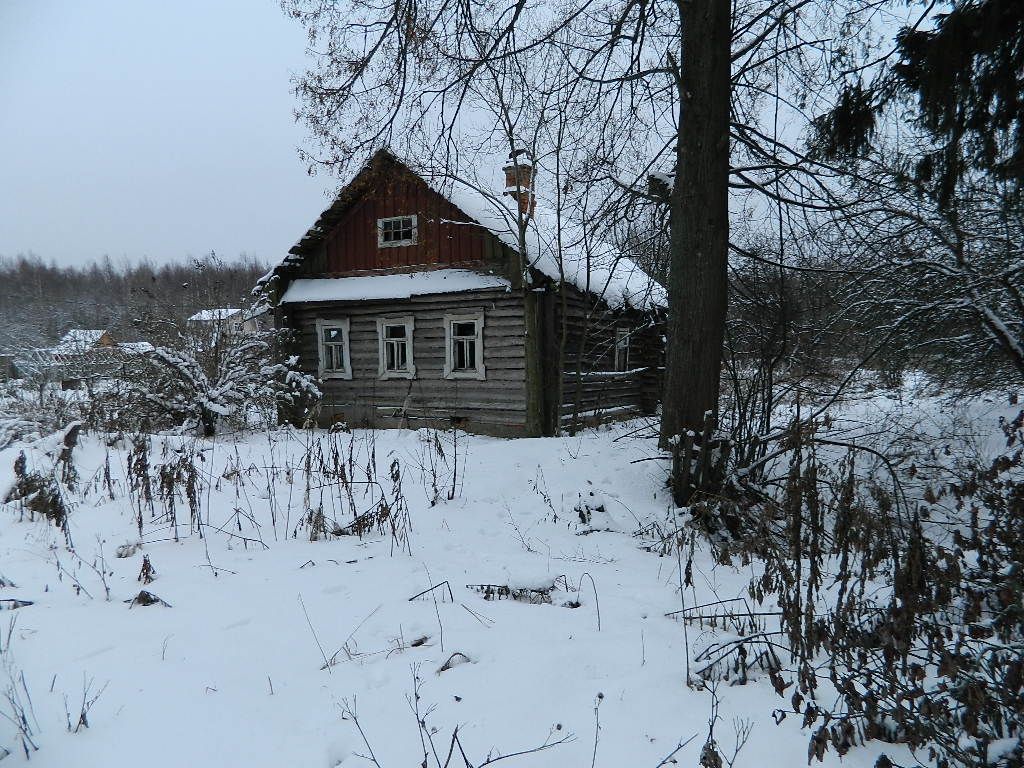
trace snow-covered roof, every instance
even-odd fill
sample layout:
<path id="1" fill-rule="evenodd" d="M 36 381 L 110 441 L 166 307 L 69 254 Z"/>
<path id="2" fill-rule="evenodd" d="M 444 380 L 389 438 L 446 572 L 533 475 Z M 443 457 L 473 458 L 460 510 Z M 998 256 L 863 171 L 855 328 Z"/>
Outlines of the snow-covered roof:
<path id="1" fill-rule="evenodd" d="M 557 283 L 563 279 L 580 290 L 599 296 L 615 309 L 627 306 L 638 309 L 648 309 L 667 306 L 667 291 L 632 260 L 613 245 L 593 237 L 583 224 L 565 215 L 560 222 L 556 212 L 539 200 L 527 223 L 525 243 L 531 266 Z M 518 203 L 507 196 L 487 195 L 456 179 L 427 180 L 429 185 L 511 248 L 518 251 Z M 561 251 L 556 239 L 561 226 Z"/>
<path id="2" fill-rule="evenodd" d="M 645 310 L 667 306 L 667 294 L 664 288 L 618 248 L 595 238 L 588 224 L 569 215 L 558 216 L 542 199 L 536 205 L 527 227 L 525 248 L 531 267 L 556 282 L 564 280 L 568 284 L 602 298 L 614 309 L 625 306 Z M 519 252 L 517 202 L 504 193 L 504 176 L 496 173 L 491 190 L 445 174 L 436 175 L 417 173 L 429 186 L 447 199 L 468 217 L 493 234 L 510 249 Z M 279 268 L 296 264 L 318 249 L 348 207 L 362 193 L 359 181 L 375 160 L 371 159 L 339 194 L 333 205 L 322 214 L 316 223 L 290 251 L 281 264 L 262 278 L 260 284 L 266 283 Z M 411 166 L 387 151 L 381 151 L 401 165 Z M 295 294 L 289 294 L 293 303 Z"/>
<path id="3" fill-rule="evenodd" d="M 226 320 L 243 311 L 239 308 L 214 308 L 199 311 L 188 319 L 189 322 L 217 322 Z"/>
<path id="4" fill-rule="evenodd" d="M 403 299 L 415 296 L 450 293 L 487 289 L 510 289 L 510 282 L 504 278 L 463 269 L 439 269 L 411 273 L 329 278 L 298 279 L 291 282 L 281 299 L 280 303 L 296 303 L 330 301 L 348 301 L 382 299 Z"/>
<path id="5" fill-rule="evenodd" d="M 147 341 L 138 341 L 136 342 L 122 342 L 117 344 L 118 348 L 130 353 L 143 354 L 153 351 L 154 345 Z"/>
<path id="6" fill-rule="evenodd" d="M 67 354 L 82 353 L 95 347 L 107 333 L 106 329 L 70 329 L 65 334 L 52 351 L 57 354 Z"/>

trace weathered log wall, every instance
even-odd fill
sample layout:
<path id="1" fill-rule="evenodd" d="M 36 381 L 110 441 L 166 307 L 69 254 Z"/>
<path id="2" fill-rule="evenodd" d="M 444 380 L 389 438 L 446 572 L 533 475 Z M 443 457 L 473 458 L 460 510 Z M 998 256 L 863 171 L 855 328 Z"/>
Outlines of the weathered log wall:
<path id="1" fill-rule="evenodd" d="M 449 426 L 453 423 L 478 432 L 511 436 L 527 434 L 527 402 L 523 296 L 518 292 L 484 291 L 469 293 L 416 297 L 401 300 L 287 305 L 285 321 L 298 331 L 300 362 L 302 369 L 316 374 L 318 363 L 316 320 L 348 319 L 352 379 L 328 379 L 323 382 L 324 401 L 321 417 L 323 422 L 343 421 L 357 426 Z M 483 352 L 486 375 L 485 380 L 445 379 L 443 375 L 445 355 L 444 314 L 480 310 L 484 313 Z M 412 379 L 380 379 L 376 318 L 408 314 L 414 316 L 413 355 L 417 375 Z"/>
<path id="2" fill-rule="evenodd" d="M 560 412 L 562 424 L 567 427 L 633 415 L 654 413 L 660 395 L 661 367 L 661 332 L 648 314 L 627 310 L 613 310 L 577 291 L 567 290 L 564 311 L 560 300 L 556 299 L 556 330 L 560 335 L 563 321 L 566 335 Z M 627 328 L 630 333 L 628 369 L 624 371 L 615 371 L 615 341 L 617 328 Z"/>

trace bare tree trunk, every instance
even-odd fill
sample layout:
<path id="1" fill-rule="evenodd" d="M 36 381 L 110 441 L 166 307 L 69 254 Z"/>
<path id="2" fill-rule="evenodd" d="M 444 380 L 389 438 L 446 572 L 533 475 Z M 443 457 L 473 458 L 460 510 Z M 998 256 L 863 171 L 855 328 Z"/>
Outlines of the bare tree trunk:
<path id="1" fill-rule="evenodd" d="M 201 408 L 201 420 L 202 436 L 206 438 L 211 438 L 216 435 L 217 415 L 206 408 Z"/>
<path id="2" fill-rule="evenodd" d="M 674 183 L 670 199 L 670 246 L 668 343 L 661 435 L 663 445 L 689 429 L 699 434 L 708 411 L 717 418 L 727 297 L 730 70 L 730 0 L 690 0 L 680 4 L 683 24 L 679 87 L 682 95 Z M 681 489 L 674 488 L 678 503 L 686 501 L 679 498 Z"/>
<path id="3" fill-rule="evenodd" d="M 679 132 L 676 150 L 675 177 L 670 199 L 670 251 L 668 341 L 661 435 L 662 445 L 667 447 L 672 437 L 690 431 L 699 435 L 706 424 L 717 420 L 727 299 L 730 66 L 730 0 L 690 0 L 679 5 L 682 16 L 682 55 L 679 68 L 680 104 Z M 683 481 L 690 457 L 677 455 L 673 465 L 672 487 L 675 504 L 682 506 L 689 501 L 690 485 Z M 684 443 L 679 439 L 674 450 Z"/>

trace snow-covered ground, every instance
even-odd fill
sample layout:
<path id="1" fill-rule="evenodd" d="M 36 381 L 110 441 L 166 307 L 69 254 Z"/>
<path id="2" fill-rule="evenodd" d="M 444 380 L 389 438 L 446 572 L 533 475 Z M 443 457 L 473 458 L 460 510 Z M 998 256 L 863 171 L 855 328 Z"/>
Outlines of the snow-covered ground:
<path id="1" fill-rule="evenodd" d="M 118 547 L 139 542 L 137 514 L 127 478 L 130 444 L 87 435 L 75 451 L 79 498 L 67 519 L 77 558 L 55 524 L 21 519 L 17 502 L 0 507 L 0 586 L 0 614 L 1 686 L 26 706 L 27 722 L 36 746 L 30 764 L 46 767 L 295 766 L 420 766 L 425 753 L 412 695 L 444 766 L 454 728 L 473 767 L 493 757 L 560 741 L 549 748 L 502 762 L 522 766 L 656 766 L 684 740 L 693 739 L 674 755 L 679 765 L 696 766 L 707 735 L 713 695 L 685 685 L 686 661 L 719 637 L 720 629 L 688 627 L 665 615 L 682 607 L 746 595 L 752 566 L 722 566 L 699 546 L 693 559 L 693 587 L 680 596 L 680 560 L 646 550 L 638 529 L 669 517 L 663 462 L 651 461 L 653 442 L 633 436 L 635 422 L 564 438 L 505 440 L 471 436 L 397 430 L 333 435 L 285 430 L 201 441 L 177 437 L 153 438 L 150 473 L 198 448 L 193 464 L 206 475 L 198 500 L 203 536 L 196 532 L 185 497 L 176 502 L 178 541 L 159 497 L 143 516 L 142 547 Z M 720 687 L 716 737 L 726 756 L 732 754 L 735 722 L 749 721 L 753 730 L 735 765 L 792 768 L 807 764 L 807 735 L 793 716 L 776 725 L 771 710 L 785 705 L 765 679 Z M 376 484 L 354 485 L 353 501 L 361 513 L 384 497 L 400 530 L 311 539 L 306 507 L 325 511 L 327 529 L 350 524 L 349 499 L 335 480 L 339 465 L 361 482 L 372 460 Z M 883 751 L 902 763 L 914 762 L 904 748 L 875 742 L 846 754 L 843 765 L 868 768 Z M 551 603 L 501 598 L 473 585 L 547 590 Z M 11 751 L 2 766 L 25 762 L 14 726 L 0 716 L 0 747 Z M 875 408 L 898 410 L 898 401 L 873 396 L 847 414 L 846 428 Z M 390 469 L 397 458 L 410 526 L 405 539 Z M 144 587 L 168 605 L 130 605 Z M 145 586 L 138 581 L 144 555 L 156 570 L 156 580 Z M 950 419 L 937 401 L 929 401 L 921 419 Z M 45 443 L 28 454 L 29 465 L 46 466 Z M 7 474 L 18 449 L 0 452 L 0 471 Z M 75 733 L 84 698 L 100 694 Z M 454 498 L 450 499 L 452 456 L 457 456 Z M 438 494 L 432 488 L 431 462 L 438 464 Z M 999 403 L 980 403 L 981 412 L 999 410 Z M 9 599 L 33 603 L 10 611 Z M 825 765 L 840 765 L 839 756 L 829 752 Z M 13 711 L 0 695 L 0 714 Z"/>

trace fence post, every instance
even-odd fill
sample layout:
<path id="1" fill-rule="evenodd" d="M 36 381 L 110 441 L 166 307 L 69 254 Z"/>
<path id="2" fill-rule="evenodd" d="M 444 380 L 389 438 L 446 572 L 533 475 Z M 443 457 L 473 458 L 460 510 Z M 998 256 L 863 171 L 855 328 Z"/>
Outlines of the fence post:
<path id="1" fill-rule="evenodd" d="M 673 458 L 673 497 L 676 507 L 682 507 L 687 504 L 691 496 L 690 487 L 692 467 L 694 436 L 692 431 L 687 430 L 682 439 L 681 444 L 677 441 Z"/>
<path id="2" fill-rule="evenodd" d="M 710 455 L 712 428 L 712 422 L 710 416 L 706 416 L 702 431 L 699 456 L 698 461 L 698 473 L 694 485 L 696 489 L 705 489 L 713 474 L 709 465 L 710 461 Z"/>

